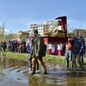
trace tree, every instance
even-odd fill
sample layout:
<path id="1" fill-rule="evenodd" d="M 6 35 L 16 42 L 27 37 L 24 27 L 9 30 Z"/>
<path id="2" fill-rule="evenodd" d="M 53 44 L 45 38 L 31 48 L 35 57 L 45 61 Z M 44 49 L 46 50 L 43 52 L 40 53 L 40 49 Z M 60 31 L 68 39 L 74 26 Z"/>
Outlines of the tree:
<path id="1" fill-rule="evenodd" d="M 86 37 L 86 30 L 84 29 L 75 29 L 73 32 L 73 33 L 77 31 L 82 32 L 82 35 L 85 39 Z"/>
<path id="2" fill-rule="evenodd" d="M 26 40 L 28 38 L 29 34 L 28 32 L 20 31 L 19 30 L 18 35 L 21 40 Z"/>

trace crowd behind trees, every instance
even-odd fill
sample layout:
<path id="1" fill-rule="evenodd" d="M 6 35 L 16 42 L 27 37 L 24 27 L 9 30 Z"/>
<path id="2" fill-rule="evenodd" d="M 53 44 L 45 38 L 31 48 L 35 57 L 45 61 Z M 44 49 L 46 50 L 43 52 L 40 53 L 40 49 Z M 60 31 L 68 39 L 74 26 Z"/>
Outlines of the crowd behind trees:
<path id="1" fill-rule="evenodd" d="M 46 66 L 45 65 L 42 59 L 43 56 L 41 56 L 43 52 L 42 53 L 43 47 L 41 46 L 43 46 L 40 40 L 42 40 L 37 31 L 36 33 L 34 30 L 34 35 L 31 40 L 31 37 L 28 37 L 28 39 L 26 41 L 24 40 L 19 41 L 17 40 L 1 41 L 0 43 L 0 47 L 1 51 L 4 51 L 5 53 L 6 50 L 12 52 L 26 53 L 30 53 L 31 54 L 32 62 L 31 60 L 32 68 L 32 74 L 35 74 L 35 71 L 36 67 L 35 69 L 37 62 L 38 59 L 41 63 L 44 69 L 44 74 L 48 73 L 47 72 Z M 69 63 L 71 58 L 72 63 L 72 65 L 71 63 L 73 69 L 75 70 L 77 69 L 77 65 L 76 58 L 78 62 L 78 63 L 81 68 L 83 68 L 83 62 L 84 64 L 83 55 L 85 53 L 84 50 L 86 50 L 86 43 L 83 37 L 83 33 L 78 31 L 74 32 L 74 37 L 72 37 L 73 35 L 71 37 L 71 34 L 66 34 L 68 35 L 67 38 L 68 36 L 68 41 L 63 44 L 56 46 L 56 50 L 58 48 L 58 52 L 61 52 L 61 48 L 63 53 L 64 52 L 63 56 L 64 54 L 66 58 L 66 67 L 69 68 Z M 54 45 L 52 51 L 53 51 L 55 50 L 54 47 Z M 41 53 L 40 55 L 39 51 L 40 49 Z M 48 45 L 47 48 L 48 50 Z M 64 48 L 63 46 L 64 44 Z M 61 47 L 62 45 L 62 49 Z"/>
<path id="2" fill-rule="evenodd" d="M 10 41 L 5 42 L 7 41 L 3 41 L 0 43 L 0 47 L 2 51 L 7 51 L 5 50 L 12 52 L 27 53 L 25 52 L 27 52 L 26 47 L 26 43 L 27 42 L 23 41 L 11 40 L 13 41 L 8 40 Z"/>
<path id="3" fill-rule="evenodd" d="M 31 43 L 30 43 L 31 40 L 29 39 L 29 35 L 26 41 L 26 39 L 23 39 L 22 41 L 18 41 L 18 40 L 10 40 L 10 39 L 13 39 L 11 38 L 12 37 L 12 34 L 11 35 L 9 34 L 9 36 L 8 35 L 7 36 L 5 35 L 6 36 L 2 35 L 0 36 L 0 39 L 2 38 L 3 39 L 6 41 L 0 40 L 0 49 L 2 49 L 3 51 L 6 51 L 7 50 L 7 51 L 11 51 L 11 52 L 28 53 L 30 52 L 30 48 L 31 46 L 30 45 Z M 73 32 L 70 33 L 71 36 L 73 36 L 75 31 L 79 30 L 80 31 L 83 32 L 83 37 L 84 39 L 86 38 L 86 33 L 85 33 L 85 30 L 82 29 L 75 29 Z M 62 49 L 62 55 L 64 55 L 65 54 L 65 46 L 64 46 L 65 44 L 63 44 L 63 46 L 61 46 L 62 48 L 61 49 Z M 53 46 L 52 52 L 55 50 Z M 3 36 L 6 37 L 6 39 L 5 38 L 3 38 Z M 24 37 L 21 37 L 21 38 L 24 38 Z M 8 41 L 7 39 L 9 39 Z M 26 37 L 25 37 L 26 38 Z M 59 48 L 59 47 L 58 47 Z M 53 53 L 54 54 L 54 53 Z"/>

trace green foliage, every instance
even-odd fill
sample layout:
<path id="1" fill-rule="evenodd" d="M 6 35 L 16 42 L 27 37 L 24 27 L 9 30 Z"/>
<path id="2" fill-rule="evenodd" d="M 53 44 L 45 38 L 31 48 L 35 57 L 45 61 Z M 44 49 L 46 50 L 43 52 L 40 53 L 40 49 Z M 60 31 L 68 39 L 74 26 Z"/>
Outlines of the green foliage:
<path id="1" fill-rule="evenodd" d="M 14 59 L 27 61 L 28 55 L 29 54 L 20 53 L 16 53 L 8 52 L 4 52 L 3 55 L 7 58 Z"/>
<path id="2" fill-rule="evenodd" d="M 14 37 L 18 37 L 17 36 L 16 34 L 7 34 L 9 35 L 4 34 L 0 34 L 0 41 L 7 41 L 13 39 Z"/>
<path id="3" fill-rule="evenodd" d="M 5 38 L 6 36 L 2 34 L 0 34 L 0 42 L 5 40 Z"/>
<path id="4" fill-rule="evenodd" d="M 19 37 L 21 40 L 26 40 L 29 35 L 29 33 L 27 32 L 19 31 L 20 34 Z"/>
<path id="5" fill-rule="evenodd" d="M 64 56 L 60 56 L 52 55 L 46 55 L 46 57 L 43 57 L 45 62 L 46 63 L 50 64 L 53 65 L 51 64 L 56 65 L 65 66 L 66 65 L 66 61 Z M 6 59 L 7 58 L 19 60 L 28 61 L 29 54 L 23 53 L 16 53 L 8 52 L 4 52 L 3 55 Z M 86 58 L 84 58 L 84 62 L 86 63 Z M 85 55 L 84 54 L 84 56 L 85 56 Z"/>
<path id="6" fill-rule="evenodd" d="M 65 65 L 66 63 L 64 56 L 60 56 L 50 55 L 46 55 L 48 56 L 44 57 L 45 62 L 56 65 L 58 64 L 61 65 Z"/>
<path id="7" fill-rule="evenodd" d="M 51 64 L 56 65 L 58 64 L 62 66 L 63 65 L 64 66 L 66 64 L 64 56 L 60 56 L 50 55 L 46 55 L 46 57 L 44 57 L 44 61 L 47 63 Z M 29 56 L 29 54 L 21 53 L 16 53 L 8 52 L 4 52 L 3 55 L 7 58 L 14 59 L 27 61 L 27 60 Z"/>
<path id="8" fill-rule="evenodd" d="M 81 32 L 83 37 L 86 38 L 86 30 L 84 29 L 74 29 L 73 32 L 70 32 L 71 37 L 75 36 L 74 35 L 74 32 L 78 31 Z"/>
<path id="9" fill-rule="evenodd" d="M 77 31 L 81 32 L 83 37 L 86 38 L 86 30 L 84 29 L 75 29 L 73 32 L 73 33 Z"/>

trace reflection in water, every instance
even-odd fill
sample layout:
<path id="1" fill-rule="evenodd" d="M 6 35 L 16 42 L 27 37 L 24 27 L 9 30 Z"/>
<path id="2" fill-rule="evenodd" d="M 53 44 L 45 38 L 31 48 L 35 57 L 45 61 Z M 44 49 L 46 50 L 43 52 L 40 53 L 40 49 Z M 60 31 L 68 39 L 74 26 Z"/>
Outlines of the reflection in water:
<path id="1" fill-rule="evenodd" d="M 28 79 L 27 78 L 25 75 L 19 72 L 16 71 L 20 70 L 21 67 L 25 66 L 26 69 L 27 63 L 28 62 L 16 60 L 3 58 L 3 60 L 1 57 L 0 62 L 0 86 L 27 86 Z"/>
<path id="2" fill-rule="evenodd" d="M 79 77 L 77 78 L 71 78 L 67 79 L 67 85 L 65 86 L 86 86 L 86 77 Z"/>
<path id="3" fill-rule="evenodd" d="M 29 82 L 30 86 L 86 86 L 86 70 L 77 70 L 76 72 L 68 70 L 67 72 L 67 70 L 63 72 L 63 70 L 60 70 L 58 73 L 58 70 L 56 74 L 56 71 L 50 70 L 50 72 L 54 72 L 47 75 L 44 75 L 38 74 L 31 76 L 29 76 Z"/>
<path id="4" fill-rule="evenodd" d="M 64 80 L 64 78 L 60 80 L 59 78 L 52 78 L 44 77 L 38 76 L 40 77 L 36 76 L 32 76 L 30 77 L 29 78 L 29 82 L 30 86 L 86 86 L 86 77 L 70 78 L 65 78 Z"/>
<path id="5" fill-rule="evenodd" d="M 18 66 L 18 67 L 27 66 L 28 64 L 28 62 L 24 61 L 11 59 L 3 58 L 4 59 L 0 60 L 0 66 L 3 66 L 4 69 L 7 68 Z"/>
<path id="6" fill-rule="evenodd" d="M 35 76 L 31 76 L 30 78 L 29 76 L 29 82 L 30 86 L 57 86 L 54 84 L 56 84 L 55 80 L 56 82 L 55 78 L 53 81 L 53 79 L 49 79 L 46 77 L 42 77 L 38 76 L 40 77 Z"/>

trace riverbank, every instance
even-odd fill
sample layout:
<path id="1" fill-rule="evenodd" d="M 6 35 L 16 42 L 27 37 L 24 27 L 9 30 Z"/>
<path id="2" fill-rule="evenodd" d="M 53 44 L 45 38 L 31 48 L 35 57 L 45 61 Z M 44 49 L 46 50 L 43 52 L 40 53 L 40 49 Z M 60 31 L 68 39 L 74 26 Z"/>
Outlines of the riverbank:
<path id="1" fill-rule="evenodd" d="M 41 66 L 40 68 L 40 72 L 37 74 L 36 74 L 33 76 L 30 75 L 31 72 L 28 69 L 28 63 L 26 62 L 28 57 L 28 54 L 13 53 L 11 52 L 4 52 L 6 53 L 2 53 L 2 56 L 7 59 L 4 59 L 2 62 L 0 59 L 0 77 L 1 83 L 0 81 L 0 86 L 36 86 L 34 85 L 41 86 L 39 85 L 46 86 L 54 86 L 58 85 L 63 86 L 85 86 L 86 82 L 86 65 L 84 69 L 84 70 L 78 68 L 77 71 L 74 71 L 70 69 L 72 68 L 68 69 L 67 69 L 63 67 L 58 65 L 59 64 L 66 66 L 65 65 L 65 60 L 63 55 L 62 57 L 60 56 L 48 55 L 45 57 L 44 56 L 44 61 L 46 61 L 46 63 L 52 64 L 54 65 L 45 65 L 47 66 L 48 74 L 49 75 L 43 75 L 41 70 Z M 80 81 L 79 82 L 79 83 L 76 82 Z M 24 61 L 21 61 L 22 60 Z"/>
<path id="2" fill-rule="evenodd" d="M 55 64 L 64 65 L 66 64 L 65 59 L 65 57 L 64 56 L 60 56 L 50 55 L 47 55 L 44 57 L 43 58 L 46 63 L 57 65 Z M 15 53 L 9 52 L 5 52 L 1 54 L 3 55 L 0 57 L 4 57 L 10 59 L 14 59 L 19 60 L 28 61 L 29 54 L 23 53 Z"/>
<path id="3" fill-rule="evenodd" d="M 66 65 L 65 57 L 63 56 L 50 55 L 46 55 L 44 58 L 43 56 L 45 63 L 54 64 L 52 65 L 57 65 L 58 64 L 62 66 Z M 3 52 L 2 54 L 2 58 L 3 57 L 10 59 L 14 59 L 19 60 L 28 61 L 29 55 L 30 54 L 24 53 L 17 53 L 7 52 Z M 86 58 L 84 58 L 85 64 L 86 62 Z"/>

